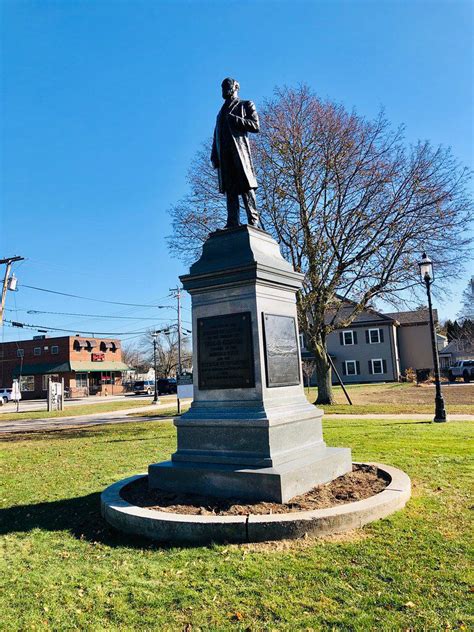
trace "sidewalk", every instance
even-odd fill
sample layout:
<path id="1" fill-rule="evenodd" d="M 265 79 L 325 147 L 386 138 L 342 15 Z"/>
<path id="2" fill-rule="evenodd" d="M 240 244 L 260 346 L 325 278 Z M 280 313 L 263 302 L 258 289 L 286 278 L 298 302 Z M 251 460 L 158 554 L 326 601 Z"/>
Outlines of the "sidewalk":
<path id="1" fill-rule="evenodd" d="M 43 431 L 55 431 L 101 425 L 121 423 L 130 423 L 169 420 L 173 417 L 142 417 L 133 415 L 133 413 L 162 410 L 170 407 L 169 401 L 161 404 L 110 412 L 96 413 L 88 415 L 38 419 L 16 421 L 12 420 L 3 422 L 0 417 L 0 436 L 15 433 L 23 433 Z M 324 420 L 344 419 L 348 420 L 353 419 L 361 420 L 366 419 L 395 420 L 417 420 L 431 422 L 433 418 L 432 414 L 425 413 L 401 414 L 324 414 Z M 453 414 L 448 416 L 449 421 L 474 421 L 474 414 Z"/>
<path id="2" fill-rule="evenodd" d="M 408 419 L 409 420 L 418 420 L 433 421 L 434 413 L 410 413 L 388 414 L 336 414 L 324 413 L 324 419 L 369 419 L 392 420 Z M 474 414 L 448 414 L 448 421 L 474 421 Z"/>
<path id="3" fill-rule="evenodd" d="M 170 408 L 170 402 L 165 402 L 160 404 L 109 412 L 98 412 L 86 415 L 49 418 L 25 420 L 14 421 L 16 420 L 2 421 L 0 416 L 0 436 L 5 434 L 14 433 L 23 433 L 39 431 L 50 431 L 77 428 L 115 423 L 122 423 L 142 421 L 151 421 L 166 419 L 159 417 L 130 417 L 129 414 L 134 413 L 140 413 L 146 411 L 157 411 Z"/>

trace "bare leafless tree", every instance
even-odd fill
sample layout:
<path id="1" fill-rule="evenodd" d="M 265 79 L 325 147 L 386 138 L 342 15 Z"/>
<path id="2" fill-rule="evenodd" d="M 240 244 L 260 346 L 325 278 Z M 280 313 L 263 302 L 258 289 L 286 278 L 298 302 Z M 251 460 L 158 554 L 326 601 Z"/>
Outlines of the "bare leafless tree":
<path id="1" fill-rule="evenodd" d="M 122 346 L 122 359 L 125 364 L 131 369 L 132 369 L 137 373 L 145 373 L 150 367 L 150 363 L 146 358 L 143 349 L 134 344 L 130 343 Z"/>
<path id="2" fill-rule="evenodd" d="M 461 309 L 458 315 L 459 319 L 463 322 L 467 320 L 474 322 L 474 276 L 472 276 L 468 282 L 466 287 L 463 292 L 462 297 L 462 302 Z M 472 255 L 471 260 L 472 262 Z"/>
<path id="3" fill-rule="evenodd" d="M 466 187 L 471 174 L 457 162 L 449 149 L 432 147 L 428 140 L 407 146 L 401 129 L 393 129 L 382 112 L 372 121 L 335 103 L 321 100 L 306 85 L 295 89 L 279 88 L 260 110 L 261 132 L 254 141 L 254 152 L 259 184 L 259 205 L 263 227 L 277 239 L 284 255 L 306 277 L 297 302 L 300 327 L 315 355 L 319 403 L 332 403 L 331 371 L 326 348 L 327 335 L 337 327 L 349 325 L 375 299 L 393 300 L 409 294 L 415 296 L 419 288 L 417 260 L 425 249 L 436 263 L 437 285 L 444 284 L 459 274 L 462 255 L 473 244 L 468 231 L 474 205 Z M 209 151 L 206 146 L 197 156 L 190 170 L 190 194 L 171 209 L 173 233 L 169 240 L 171 251 L 185 259 L 193 259 L 209 231 L 222 226 L 225 215 L 224 199 L 217 193 L 216 176 L 209 164 Z"/>
<path id="4" fill-rule="evenodd" d="M 157 372 L 160 377 L 175 377 L 178 367 L 178 336 L 176 326 L 171 325 L 162 329 L 157 338 L 156 348 L 157 356 Z M 192 365 L 192 354 L 190 348 L 188 337 L 182 337 L 181 346 L 181 365 L 183 369 L 190 369 Z M 149 330 L 144 336 L 141 342 L 141 346 L 146 357 L 151 367 L 153 367 L 153 330 Z"/>
<path id="5" fill-rule="evenodd" d="M 306 385 L 309 391 L 311 379 L 315 370 L 316 364 L 315 360 L 308 358 L 304 358 L 301 363 L 303 374 L 306 381 Z"/>

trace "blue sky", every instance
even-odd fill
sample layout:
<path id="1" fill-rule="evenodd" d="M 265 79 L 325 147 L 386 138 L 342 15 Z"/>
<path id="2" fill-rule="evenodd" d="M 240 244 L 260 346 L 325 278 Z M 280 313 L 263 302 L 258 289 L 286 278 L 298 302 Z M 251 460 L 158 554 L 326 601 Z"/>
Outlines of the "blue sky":
<path id="1" fill-rule="evenodd" d="M 391 122 L 406 125 L 407 140 L 428 139 L 435 144 L 449 145 L 461 161 L 472 169 L 473 160 L 473 4 L 469 1 L 346 1 L 314 2 L 242 1 L 55 1 L 2 0 L 2 71 L 1 256 L 20 254 L 28 260 L 14 267 L 20 283 L 102 300 L 150 305 L 175 303 L 167 296 L 186 266 L 168 255 L 165 239 L 171 228 L 167 209 L 186 192 L 186 169 L 202 141 L 210 136 L 221 100 L 219 88 L 222 78 L 231 74 L 240 80 L 242 97 L 260 103 L 279 85 L 306 82 L 323 97 L 329 97 L 370 117 L 383 105 Z M 135 332 L 176 318 L 174 310 L 114 305 L 53 295 L 23 287 L 8 294 L 6 318 L 28 323 L 90 331 Z M 452 289 L 452 298 L 438 306 L 441 317 L 454 317 L 459 308 L 459 298 L 472 267 Z M 26 310 L 128 316 L 137 320 L 30 314 Z M 19 339 L 36 333 L 4 327 L 3 340 Z M 189 300 L 186 296 L 184 318 L 190 319 Z"/>

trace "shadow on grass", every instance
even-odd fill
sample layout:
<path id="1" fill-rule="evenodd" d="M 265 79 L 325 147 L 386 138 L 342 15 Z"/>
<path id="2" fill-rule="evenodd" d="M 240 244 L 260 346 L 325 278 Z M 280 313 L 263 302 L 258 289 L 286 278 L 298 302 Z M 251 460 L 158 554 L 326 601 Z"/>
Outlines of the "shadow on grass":
<path id="1" fill-rule="evenodd" d="M 109 527 L 102 517 L 100 511 L 100 493 L 92 493 L 82 497 L 28 505 L 22 505 L 0 510 L 0 535 L 4 535 L 16 533 L 24 533 L 37 529 L 45 531 L 69 531 L 71 535 L 78 539 L 96 543 L 101 543 L 111 547 L 146 548 L 153 548 L 158 549 L 171 548 L 167 545 L 154 542 L 137 536 L 121 533 Z"/>

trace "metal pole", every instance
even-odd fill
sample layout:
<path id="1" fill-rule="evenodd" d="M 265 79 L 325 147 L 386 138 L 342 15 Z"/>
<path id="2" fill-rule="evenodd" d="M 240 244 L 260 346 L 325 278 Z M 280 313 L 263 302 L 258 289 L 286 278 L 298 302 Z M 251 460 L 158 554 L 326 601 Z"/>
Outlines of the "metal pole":
<path id="1" fill-rule="evenodd" d="M 180 298 L 181 296 L 179 286 L 177 289 L 177 304 L 178 326 L 178 373 L 180 376 L 182 371 L 181 362 L 181 339 L 182 335 L 181 330 L 181 311 Z"/>
<path id="2" fill-rule="evenodd" d="M 153 404 L 157 404 L 159 403 L 158 394 L 158 389 L 157 366 L 156 343 L 156 331 L 153 336 L 153 340 L 154 360 L 154 393 Z"/>
<path id="3" fill-rule="evenodd" d="M 335 373 L 338 381 L 350 405 L 354 405 L 353 404 L 348 393 L 340 376 L 329 354 L 327 352 L 327 357 L 332 368 L 332 369 Z"/>
<path id="4" fill-rule="evenodd" d="M 0 260 L 0 264 L 6 264 L 6 269 L 3 284 L 1 296 L 0 315 L 0 326 L 3 322 L 4 310 L 9 277 L 12 263 L 18 261 L 24 260 L 24 258 L 20 256 L 15 256 Z"/>
<path id="5" fill-rule="evenodd" d="M 427 291 L 430 325 L 434 371 L 436 393 L 435 398 L 435 415 L 433 421 L 436 422 L 446 422 L 447 418 L 444 401 L 441 391 L 438 352 L 437 347 L 432 308 L 431 293 L 430 289 L 431 283 L 429 278 L 425 277 L 424 279 Z"/>

